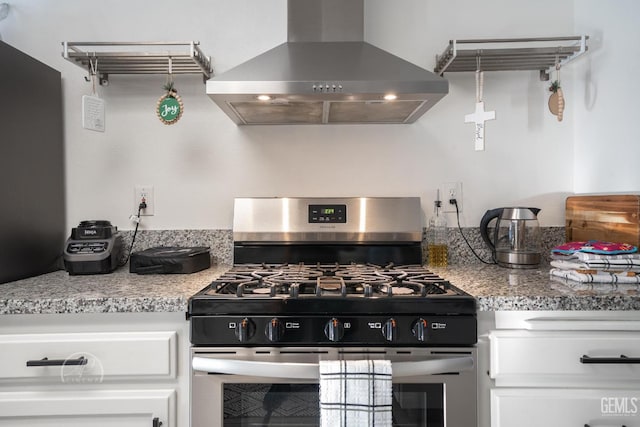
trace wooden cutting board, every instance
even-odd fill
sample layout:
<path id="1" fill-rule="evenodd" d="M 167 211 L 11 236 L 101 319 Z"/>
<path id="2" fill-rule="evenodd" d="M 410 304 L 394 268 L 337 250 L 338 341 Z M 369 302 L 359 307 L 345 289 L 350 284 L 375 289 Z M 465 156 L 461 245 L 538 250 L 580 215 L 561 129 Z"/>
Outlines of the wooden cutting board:
<path id="1" fill-rule="evenodd" d="M 598 240 L 622 243 L 627 243 L 640 246 L 640 195 L 590 195 L 586 196 L 571 196 L 566 199 L 566 242 L 575 241 Z"/>

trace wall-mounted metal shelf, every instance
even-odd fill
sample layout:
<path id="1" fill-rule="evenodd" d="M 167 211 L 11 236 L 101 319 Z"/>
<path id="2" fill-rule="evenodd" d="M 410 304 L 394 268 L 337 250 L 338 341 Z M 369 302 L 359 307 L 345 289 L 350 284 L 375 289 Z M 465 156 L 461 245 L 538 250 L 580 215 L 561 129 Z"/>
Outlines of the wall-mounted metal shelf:
<path id="1" fill-rule="evenodd" d="M 108 76 L 112 74 L 202 74 L 204 82 L 213 75 L 210 57 L 206 56 L 201 50 L 197 41 L 188 42 L 63 42 L 63 57 L 68 60 L 88 70 L 90 74 L 95 74 L 99 76 L 101 84 L 108 85 Z M 143 48 L 143 52 L 134 50 Z"/>
<path id="2" fill-rule="evenodd" d="M 586 52 L 588 36 L 572 36 L 566 37 L 502 39 L 450 40 L 449 44 L 442 54 L 436 56 L 436 66 L 434 70 L 437 74 L 442 75 L 446 72 L 483 71 L 539 70 L 541 79 L 548 80 L 550 70 L 554 69 L 557 64 L 563 66 Z"/>

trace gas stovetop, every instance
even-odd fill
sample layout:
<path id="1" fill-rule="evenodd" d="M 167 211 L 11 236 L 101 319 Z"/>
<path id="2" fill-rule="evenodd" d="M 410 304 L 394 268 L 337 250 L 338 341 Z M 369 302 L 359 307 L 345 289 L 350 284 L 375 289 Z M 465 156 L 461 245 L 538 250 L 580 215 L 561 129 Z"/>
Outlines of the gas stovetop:
<path id="1" fill-rule="evenodd" d="M 188 316 L 191 322 L 191 342 L 197 346 L 327 346 L 331 345 L 388 346 L 469 346 L 477 341 L 475 299 L 439 276 L 422 267 L 422 222 L 419 198 L 239 198 L 234 202 L 234 267 L 189 299 Z"/>
<path id="2" fill-rule="evenodd" d="M 420 265 L 380 266 L 365 264 L 284 264 L 280 265 L 258 264 L 237 265 L 191 298 L 189 302 L 189 314 L 192 326 L 191 340 L 194 345 L 326 345 L 338 342 L 342 345 L 468 345 L 476 342 L 475 300 L 466 293 Z"/>
<path id="3" fill-rule="evenodd" d="M 301 263 L 292 265 L 247 264 L 237 265 L 202 291 L 199 295 L 216 296 L 232 298 L 370 298 L 399 297 L 423 298 L 433 295 L 465 295 L 465 293 L 438 276 L 419 265 L 406 265 L 398 266 L 392 265 L 380 266 L 368 264 L 307 264 Z"/>

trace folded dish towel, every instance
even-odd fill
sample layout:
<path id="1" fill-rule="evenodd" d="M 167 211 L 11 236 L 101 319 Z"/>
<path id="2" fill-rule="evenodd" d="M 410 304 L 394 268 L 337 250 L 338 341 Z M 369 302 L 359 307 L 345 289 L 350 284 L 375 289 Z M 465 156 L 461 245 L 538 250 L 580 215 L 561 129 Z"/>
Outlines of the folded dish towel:
<path id="1" fill-rule="evenodd" d="M 569 270 L 557 268 L 554 268 L 549 271 L 552 276 L 560 277 L 571 280 L 583 283 L 611 283 L 615 284 L 619 283 L 636 284 L 640 284 L 640 275 L 638 275 L 633 272 L 618 272 L 620 273 L 594 270 Z"/>
<path id="2" fill-rule="evenodd" d="M 570 255 L 580 253 L 601 254 L 606 255 L 629 254 L 634 253 L 638 251 L 638 247 L 625 243 L 608 242 L 593 240 L 588 241 L 570 242 L 554 247 L 551 251 L 553 255 Z"/>
<path id="3" fill-rule="evenodd" d="M 392 427 L 392 371 L 391 362 L 386 360 L 356 360 L 352 361 L 338 360 L 320 361 L 320 401 L 321 427 Z"/>
<path id="4" fill-rule="evenodd" d="M 611 272 L 617 273 L 622 272 L 629 272 L 640 273 L 640 260 L 633 262 L 630 260 L 604 260 L 604 262 L 584 262 L 577 260 L 552 260 L 550 264 L 554 267 L 565 270 L 593 270 Z"/>
<path id="5" fill-rule="evenodd" d="M 570 255 L 558 256 L 553 256 L 553 261 L 558 261 L 557 268 L 575 268 L 588 269 L 611 270 L 640 271 L 640 254 L 635 253 L 633 254 L 606 255 L 578 252 Z M 575 263 L 575 266 L 568 263 Z"/>

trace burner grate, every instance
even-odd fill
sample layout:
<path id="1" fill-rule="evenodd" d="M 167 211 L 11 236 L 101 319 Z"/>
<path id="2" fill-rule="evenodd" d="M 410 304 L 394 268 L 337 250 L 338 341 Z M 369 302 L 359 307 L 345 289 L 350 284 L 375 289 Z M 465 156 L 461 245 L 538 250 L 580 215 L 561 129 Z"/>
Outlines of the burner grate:
<path id="1" fill-rule="evenodd" d="M 235 266 L 204 291 L 208 295 L 220 295 L 263 298 L 288 297 L 294 298 L 307 297 L 361 297 L 365 298 L 378 297 L 426 297 L 432 295 L 440 295 L 457 294 L 448 282 L 419 265 L 392 265 L 380 266 L 369 264 L 279 264 L 275 265 L 263 264 L 243 264 Z"/>

